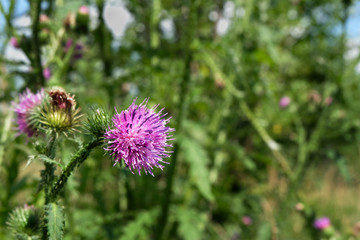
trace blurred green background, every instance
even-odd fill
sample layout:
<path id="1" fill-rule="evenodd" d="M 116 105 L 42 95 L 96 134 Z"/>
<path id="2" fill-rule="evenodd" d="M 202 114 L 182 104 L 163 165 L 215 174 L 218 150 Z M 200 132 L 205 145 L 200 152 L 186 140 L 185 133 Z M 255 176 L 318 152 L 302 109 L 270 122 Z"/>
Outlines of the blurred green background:
<path id="1" fill-rule="evenodd" d="M 133 175 L 125 167 L 113 166 L 113 162 L 100 148 L 96 149 L 70 179 L 60 203 L 64 207 L 66 215 L 65 239 L 259 239 L 360 239 L 359 169 L 360 137 L 359 39 L 355 36 L 358 30 L 356 23 L 348 24 L 360 5 L 352 0 L 216 0 L 212 1 L 200 0 L 172 1 L 166 0 L 126 0 L 122 1 L 88 0 L 2 0 L 0 7 L 0 164 L 0 239 L 13 239 L 6 225 L 11 209 L 29 204 L 41 208 L 44 194 L 36 192 L 43 163 L 37 160 L 27 164 L 30 157 L 36 154 L 35 147 L 39 141 L 16 135 L 12 102 L 28 87 L 34 92 L 43 87 L 60 86 L 73 94 L 85 115 L 93 104 L 120 111 L 126 109 L 137 95 L 140 100 L 150 96 L 149 105 L 161 104 L 172 115 L 171 126 L 176 128 L 173 154 L 163 171 L 154 170 L 155 177 L 144 175 Z M 66 163 L 77 148 L 88 141 L 89 136 L 82 132 L 61 140 L 56 159 Z M 313 228 L 313 220 L 322 216 L 330 217 L 334 231 L 330 235 Z M 86 5 L 89 13 L 78 13 L 81 5 Z M 17 40 L 18 47 L 9 41 L 13 37 Z M 251 223 L 244 221 L 245 216 L 251 217 Z M 43 73 L 45 68 L 52 76 Z"/>

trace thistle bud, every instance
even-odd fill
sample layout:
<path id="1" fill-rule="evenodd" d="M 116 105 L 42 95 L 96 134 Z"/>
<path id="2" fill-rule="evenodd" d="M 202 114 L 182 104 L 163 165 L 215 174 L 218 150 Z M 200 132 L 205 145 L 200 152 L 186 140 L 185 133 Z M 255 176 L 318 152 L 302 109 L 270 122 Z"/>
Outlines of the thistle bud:
<path id="1" fill-rule="evenodd" d="M 89 15 L 89 8 L 86 6 L 84 5 L 79 8 L 77 13 L 76 16 L 76 28 L 77 32 L 82 33 L 87 33 L 88 31 L 88 25 L 90 20 Z"/>
<path id="2" fill-rule="evenodd" d="M 48 92 L 48 96 L 38 112 L 37 116 L 39 120 L 39 128 L 50 134 L 54 133 L 57 134 L 61 133 L 65 134 L 74 132 L 79 124 L 81 116 L 83 116 L 79 114 L 79 109 L 76 108 L 76 102 L 73 95 L 68 94 L 61 88 L 54 88 Z"/>
<path id="3" fill-rule="evenodd" d="M 24 207 L 18 207 L 13 210 L 10 214 L 7 222 L 6 223 L 9 230 L 12 234 L 18 238 L 23 237 L 20 239 L 38 239 L 41 232 L 41 215 L 38 209 L 36 209 L 33 205 L 29 206 L 25 203 Z"/>
<path id="4" fill-rule="evenodd" d="M 112 117 L 115 114 L 111 111 L 106 111 L 102 108 L 92 107 L 92 112 L 88 116 L 87 122 L 85 124 L 86 129 L 93 135 L 98 138 L 103 137 L 103 136 L 110 126 Z"/>

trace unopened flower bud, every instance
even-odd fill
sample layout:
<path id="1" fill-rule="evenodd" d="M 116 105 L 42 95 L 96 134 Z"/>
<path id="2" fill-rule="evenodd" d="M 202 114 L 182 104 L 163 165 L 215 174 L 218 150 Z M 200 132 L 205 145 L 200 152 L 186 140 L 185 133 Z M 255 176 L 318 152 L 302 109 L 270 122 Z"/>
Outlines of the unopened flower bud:
<path id="1" fill-rule="evenodd" d="M 101 138 L 99 137 L 104 137 L 103 136 L 110 126 L 111 124 L 111 120 L 114 113 L 113 111 L 105 111 L 104 109 L 100 108 L 92 107 L 92 111 L 88 116 L 87 122 L 85 124 L 87 130 L 96 137 Z"/>
<path id="2" fill-rule="evenodd" d="M 89 15 L 89 8 L 86 6 L 84 5 L 79 8 L 77 13 L 76 16 L 76 31 L 79 33 L 87 33 L 88 31 L 88 25 L 90 20 Z"/>
<path id="3" fill-rule="evenodd" d="M 80 118 L 79 109 L 76 108 L 76 104 L 75 100 L 73 96 L 67 93 L 61 88 L 54 88 L 48 92 L 48 97 L 45 104 L 44 104 L 39 112 L 40 116 L 40 127 L 48 133 L 57 133 L 55 134 L 64 133 L 65 135 L 69 132 L 74 132 L 78 126 L 80 122 Z"/>

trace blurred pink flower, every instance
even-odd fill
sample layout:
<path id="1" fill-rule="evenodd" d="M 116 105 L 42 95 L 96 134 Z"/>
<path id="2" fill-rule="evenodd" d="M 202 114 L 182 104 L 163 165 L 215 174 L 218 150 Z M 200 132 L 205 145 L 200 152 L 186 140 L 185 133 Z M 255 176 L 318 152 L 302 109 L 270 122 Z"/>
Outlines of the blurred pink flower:
<path id="1" fill-rule="evenodd" d="M 298 211 L 303 211 L 304 210 L 304 206 L 303 203 L 299 203 L 301 202 L 297 203 L 295 206 L 295 209 Z"/>
<path id="2" fill-rule="evenodd" d="M 43 75 L 46 80 L 49 80 L 50 79 L 52 74 L 51 75 L 51 71 L 50 68 L 46 67 L 48 68 L 44 68 L 43 71 Z"/>
<path id="3" fill-rule="evenodd" d="M 88 15 L 89 13 L 89 9 L 86 5 L 82 5 L 78 10 L 79 13 L 84 15 Z"/>
<path id="4" fill-rule="evenodd" d="M 330 227 L 331 223 L 329 218 L 327 217 L 324 217 L 316 219 L 313 225 L 316 229 L 322 230 L 327 228 Z"/>
<path id="5" fill-rule="evenodd" d="M 333 100 L 333 98 L 331 97 L 327 97 L 325 100 L 325 104 L 328 105 L 332 104 Z"/>
<path id="6" fill-rule="evenodd" d="M 243 216 L 242 219 L 242 223 L 245 225 L 251 225 L 252 223 L 252 218 L 249 216 Z"/>
<path id="7" fill-rule="evenodd" d="M 45 22 L 49 22 L 50 20 L 48 16 L 44 14 L 41 14 L 39 18 L 39 21 L 43 23 Z"/>
<path id="8" fill-rule="evenodd" d="M 34 94 L 28 89 L 26 89 L 19 97 L 19 102 L 18 104 L 14 103 L 14 111 L 16 114 L 16 121 L 18 125 L 17 130 L 18 128 L 19 135 L 23 133 L 28 135 L 29 137 L 33 136 L 36 132 L 37 131 L 33 126 L 30 121 L 29 116 L 32 110 L 41 104 L 44 98 L 44 90 L 42 89 L 38 91 L 38 92 Z"/>
<path id="9" fill-rule="evenodd" d="M 291 102 L 291 101 L 290 97 L 286 96 L 285 96 L 281 98 L 279 102 L 279 106 L 282 108 L 286 108 Z"/>
<path id="10" fill-rule="evenodd" d="M 10 40 L 11 45 L 15 48 L 19 48 L 19 44 L 16 38 L 15 37 L 11 37 Z"/>

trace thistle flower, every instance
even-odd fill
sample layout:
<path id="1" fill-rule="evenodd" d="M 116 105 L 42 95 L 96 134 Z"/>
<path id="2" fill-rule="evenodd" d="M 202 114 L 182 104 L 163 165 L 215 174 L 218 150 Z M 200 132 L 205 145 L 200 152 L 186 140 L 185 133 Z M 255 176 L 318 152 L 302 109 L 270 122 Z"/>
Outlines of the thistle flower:
<path id="1" fill-rule="evenodd" d="M 113 127 L 109 127 L 104 136 L 107 146 L 104 148 L 114 157 L 115 165 L 123 160 L 127 168 L 133 173 L 133 170 L 137 170 L 140 176 L 141 169 L 144 169 L 145 173 L 149 173 L 154 176 L 152 170 L 154 166 L 161 169 L 165 168 L 160 163 L 168 163 L 163 161 L 163 158 L 167 158 L 172 151 L 167 151 L 165 147 L 172 147 L 172 145 L 166 142 L 173 136 L 168 134 L 176 130 L 165 125 L 170 121 L 170 118 L 164 119 L 167 113 L 162 114 L 163 108 L 156 114 L 155 109 L 160 105 L 157 105 L 150 109 L 146 107 L 149 99 L 145 99 L 140 105 L 135 105 L 136 99 L 135 99 L 128 109 L 114 115 L 113 120 Z"/>
<path id="2" fill-rule="evenodd" d="M 11 45 L 15 48 L 19 48 L 20 46 L 19 42 L 18 42 L 17 38 L 13 37 L 11 37 L 10 40 Z"/>
<path id="3" fill-rule="evenodd" d="M 19 104 L 15 105 L 14 110 L 16 114 L 19 134 L 25 133 L 26 134 L 30 137 L 34 135 L 37 131 L 36 127 L 32 124 L 31 125 L 30 116 L 31 114 L 34 109 L 41 104 L 44 98 L 44 93 L 43 89 L 39 90 L 36 94 L 34 94 L 28 89 L 27 89 L 22 93 L 19 98 Z"/>
<path id="4" fill-rule="evenodd" d="M 48 67 L 46 68 L 44 68 L 43 71 L 43 75 L 46 80 L 49 80 L 50 79 L 52 74 L 50 68 Z"/>
<path id="5" fill-rule="evenodd" d="M 290 97 L 286 96 L 285 96 L 281 98 L 279 102 L 280 109 L 281 108 L 286 108 L 291 102 L 291 101 Z"/>
<path id="6" fill-rule="evenodd" d="M 242 223 L 245 225 L 251 225 L 252 223 L 252 218 L 249 216 L 243 216 L 242 219 Z"/>
<path id="7" fill-rule="evenodd" d="M 324 217 L 316 219 L 313 225 L 316 229 L 323 230 L 329 227 L 330 227 L 331 223 L 329 218 L 327 217 Z"/>

